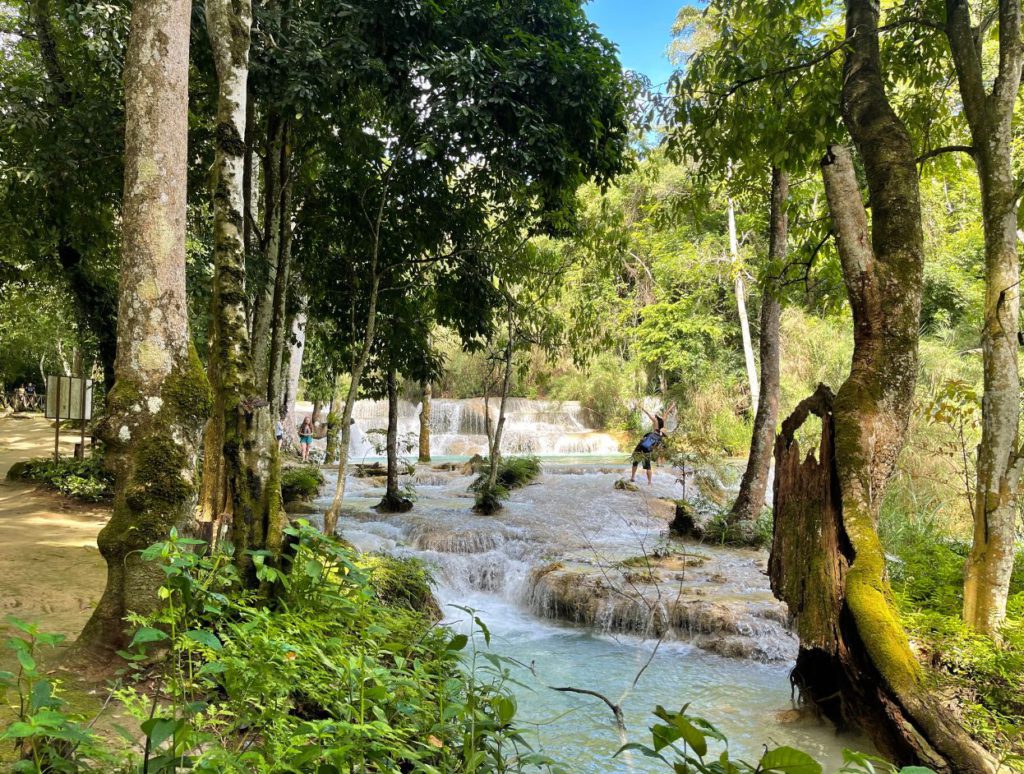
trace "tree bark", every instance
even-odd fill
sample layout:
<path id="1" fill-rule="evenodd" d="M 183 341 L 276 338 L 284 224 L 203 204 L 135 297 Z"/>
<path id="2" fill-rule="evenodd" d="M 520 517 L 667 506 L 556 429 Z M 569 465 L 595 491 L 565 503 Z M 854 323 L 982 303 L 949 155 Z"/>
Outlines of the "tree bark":
<path id="1" fill-rule="evenodd" d="M 274 302 L 281 251 L 282 221 L 288 216 L 282 213 L 284 189 L 282 168 L 286 145 L 286 125 L 278 113 L 272 110 L 267 117 L 267 145 L 263 168 L 263 235 L 259 245 L 263 258 L 263 265 L 255 295 L 252 316 L 252 347 L 256 381 L 266 391 L 272 370 L 270 352 Z"/>
<path id="2" fill-rule="evenodd" d="M 501 506 L 498 500 L 494 495 L 497 484 L 497 479 L 501 463 L 501 445 L 506 416 L 506 406 L 511 386 L 515 348 L 513 314 L 510 307 L 508 314 L 507 341 L 502 358 L 502 384 L 499 405 L 498 419 L 491 431 L 489 405 L 485 400 L 485 414 L 489 445 L 488 463 L 489 467 L 484 499 L 478 503 L 475 509 L 479 513 L 489 514 L 500 510 Z"/>
<path id="3" fill-rule="evenodd" d="M 420 427 L 418 442 L 418 461 L 422 463 L 426 463 L 431 461 L 430 449 L 430 431 L 432 388 L 430 380 L 422 382 L 422 391 L 421 408 L 419 421 Z"/>
<path id="4" fill-rule="evenodd" d="M 775 282 L 767 276 L 763 282 L 759 346 L 761 379 L 748 462 L 730 516 L 731 523 L 751 522 L 757 519 L 764 507 L 778 415 L 780 392 L 780 327 L 781 307 Z M 786 210 L 788 195 L 788 176 L 783 170 L 773 167 L 770 212 L 769 261 L 768 275 L 785 259 L 787 249 L 788 221 Z"/>
<path id="5" fill-rule="evenodd" d="M 409 499 L 402 497 L 399 491 L 398 427 L 399 421 L 399 397 L 397 371 L 392 367 L 387 374 L 388 422 L 386 439 L 387 473 L 386 491 L 381 503 L 376 507 L 383 512 L 405 512 L 412 509 L 412 503 Z"/>
<path id="6" fill-rule="evenodd" d="M 281 165 L 282 184 L 279 253 L 275 275 L 272 305 L 270 315 L 270 340 L 267 397 L 278 416 L 284 419 L 285 413 L 282 401 L 287 375 L 285 364 L 289 325 L 287 304 L 290 275 L 292 232 L 290 219 L 292 187 L 290 168 L 290 153 L 286 142 L 282 150 Z"/>
<path id="7" fill-rule="evenodd" d="M 731 196 L 728 200 L 728 228 L 731 260 L 735 274 L 734 286 L 742 339 L 745 363 L 752 403 L 752 413 L 756 416 L 758 411 L 759 395 L 759 390 L 748 317 L 746 306 L 746 293 L 743 280 L 739 257 L 734 203 Z"/>
<path id="8" fill-rule="evenodd" d="M 297 428 L 301 423 L 298 419 L 296 410 L 297 394 L 301 377 L 305 345 L 307 318 L 304 300 L 300 300 L 299 307 L 292 318 L 291 335 L 288 344 L 289 348 L 287 376 L 287 385 L 282 397 L 285 411 L 285 433 L 290 437 L 297 436 Z M 314 403 L 311 420 L 315 429 L 319 419 L 319 402 Z"/>
<path id="9" fill-rule="evenodd" d="M 1017 198 L 1013 173 L 1013 112 L 1020 86 L 1022 59 L 1020 0 L 999 0 L 999 71 L 989 94 L 984 83 L 982 42 L 972 27 L 970 4 L 965 0 L 946 0 L 946 30 L 956 71 L 965 115 L 972 137 L 974 158 L 980 182 L 985 250 L 986 289 L 982 341 L 984 372 L 984 396 L 982 404 L 982 436 L 978 452 L 974 510 L 974 532 L 972 548 L 966 564 L 963 615 L 965 624 L 996 638 L 1006 614 L 1006 604 L 1014 562 L 1017 517 L 1016 496 L 1024 463 L 1019 446 L 1020 384 L 1018 368 L 1018 334 L 1020 305 L 1020 271 L 1017 247 Z"/>
<path id="10" fill-rule="evenodd" d="M 198 533 L 216 544 L 228 527 L 236 561 L 251 586 L 257 584 L 248 549 L 266 549 L 275 554 L 280 548 L 284 518 L 279 485 L 280 469 L 271 408 L 256 386 L 246 315 L 245 270 L 245 174 L 248 58 L 252 11 L 248 0 L 208 0 L 206 10 L 209 33 L 219 83 L 214 178 L 214 262 L 209 369 L 214 397 L 214 411 L 206 429 L 202 503 Z"/>
<path id="11" fill-rule="evenodd" d="M 191 4 L 183 0 L 137 0 L 133 7 L 125 71 L 126 130 L 125 145 L 125 183 L 122 220 L 124 246 L 120 270 L 116 383 L 107 401 L 107 414 L 98 431 L 107 445 L 107 461 L 115 475 L 115 498 L 112 517 L 97 539 L 108 568 L 107 588 L 78 640 L 78 653 L 85 655 L 108 653 L 125 645 L 125 616 L 131 611 L 148 614 L 158 606 L 157 590 L 165 577 L 159 565 L 143 560 L 140 552 L 153 543 L 167 538 L 170 528 L 185 526 L 196 501 L 196 448 L 210 405 L 209 385 L 189 336 L 185 274 L 188 77 Z"/>
<path id="12" fill-rule="evenodd" d="M 863 161 L 873 213 L 870 230 L 849 151 L 833 145 L 821 166 L 844 278 L 854 320 L 854 350 L 851 371 L 823 422 L 825 436 L 834 432 L 834 467 L 822 453 L 825 472 L 818 473 L 817 503 L 806 506 L 819 519 L 818 546 L 801 558 L 792 553 L 783 555 L 783 577 L 774 572 L 773 588 L 795 616 L 802 641 L 794 677 L 805 695 L 834 720 L 854 722 L 869 734 L 881 753 L 901 764 L 927 765 L 938 772 L 995 772 L 995 763 L 945 707 L 931 696 L 891 601 L 884 552 L 875 527 L 886 486 L 904 442 L 916 383 L 918 333 L 923 277 L 923 237 L 915 155 L 909 135 L 888 101 L 880 68 L 877 3 L 872 0 L 847 0 L 846 35 L 848 42 L 842 92 L 843 118 Z M 802 529 L 791 516 L 800 485 L 793 473 L 794 461 L 783 453 L 792 443 L 780 439 L 776 466 L 776 537 Z M 810 595 L 794 594 L 794 589 L 814 587 L 824 577 L 830 585 Z"/>

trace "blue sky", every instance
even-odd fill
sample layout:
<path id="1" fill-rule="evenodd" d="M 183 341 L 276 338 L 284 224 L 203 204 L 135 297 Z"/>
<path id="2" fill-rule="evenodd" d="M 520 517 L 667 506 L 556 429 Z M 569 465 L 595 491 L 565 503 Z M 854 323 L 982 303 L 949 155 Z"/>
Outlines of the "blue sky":
<path id="1" fill-rule="evenodd" d="M 678 10 L 682 5 L 691 4 L 684 0 L 592 0 L 585 7 L 588 16 L 601 29 L 602 33 L 619 47 L 620 57 L 624 68 L 637 71 L 646 75 L 656 84 L 664 83 L 668 78 L 672 69 L 665 53 L 670 40 L 670 31 Z"/>

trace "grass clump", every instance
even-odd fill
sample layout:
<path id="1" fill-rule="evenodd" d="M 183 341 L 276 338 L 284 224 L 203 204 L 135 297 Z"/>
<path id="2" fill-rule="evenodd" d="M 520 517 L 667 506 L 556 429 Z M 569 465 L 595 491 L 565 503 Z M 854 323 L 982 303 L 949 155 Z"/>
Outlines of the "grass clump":
<path id="1" fill-rule="evenodd" d="M 51 458 L 37 458 L 15 463 L 8 472 L 7 479 L 37 482 L 76 500 L 93 503 L 110 500 L 113 496 L 113 475 L 105 468 L 102 456 L 95 454 L 84 459 L 69 457 L 61 457 L 58 461 Z"/>
<path id="2" fill-rule="evenodd" d="M 504 457 L 500 459 L 494 486 L 489 485 L 491 466 L 490 460 L 484 460 L 479 469 L 479 476 L 469 487 L 476 495 L 474 510 L 478 513 L 489 515 L 501 510 L 503 501 L 508 499 L 512 490 L 527 485 L 541 473 L 541 464 L 538 456 L 522 456 Z"/>
<path id="3" fill-rule="evenodd" d="M 313 499 L 317 496 L 324 481 L 324 477 L 318 466 L 313 465 L 303 465 L 286 468 L 282 472 L 281 480 L 282 494 L 282 499 L 285 504 L 298 501 L 308 501 Z"/>

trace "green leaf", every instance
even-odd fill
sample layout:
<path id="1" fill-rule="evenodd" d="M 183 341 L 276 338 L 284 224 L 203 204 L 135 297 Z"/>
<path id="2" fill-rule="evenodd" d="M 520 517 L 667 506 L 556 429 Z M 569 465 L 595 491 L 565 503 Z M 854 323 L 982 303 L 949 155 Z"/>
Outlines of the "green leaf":
<path id="1" fill-rule="evenodd" d="M 30 652 L 23 650 L 19 650 L 17 653 L 17 658 L 22 668 L 27 672 L 33 673 L 36 667 L 36 663 Z"/>
<path id="2" fill-rule="evenodd" d="M 450 651 L 459 651 L 464 649 L 468 643 L 468 637 L 464 634 L 454 635 L 448 644 L 447 649 Z"/>
<path id="3" fill-rule="evenodd" d="M 782 774 L 823 774 L 822 766 L 806 753 L 787 746 L 783 746 L 766 752 L 759 762 L 759 769 L 763 772 L 778 772 Z"/>
<path id="4" fill-rule="evenodd" d="M 141 627 L 134 635 L 129 647 L 133 647 L 136 645 L 160 641 L 168 639 L 168 635 L 161 630 L 149 627 Z"/>
<path id="5" fill-rule="evenodd" d="M 215 651 L 221 650 L 223 646 L 220 640 L 211 632 L 204 630 L 190 630 L 185 633 L 185 637 L 193 641 L 206 646 Z"/>
<path id="6" fill-rule="evenodd" d="M 157 748 L 160 744 L 179 730 L 183 724 L 182 720 L 171 718 L 163 718 L 158 717 L 149 719 L 141 724 L 141 728 L 150 740 L 152 748 Z"/>

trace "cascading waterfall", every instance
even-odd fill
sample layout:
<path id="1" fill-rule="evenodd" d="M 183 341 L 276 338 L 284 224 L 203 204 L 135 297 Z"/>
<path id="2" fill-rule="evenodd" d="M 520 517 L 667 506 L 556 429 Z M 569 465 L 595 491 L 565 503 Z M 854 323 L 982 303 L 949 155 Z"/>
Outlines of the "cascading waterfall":
<path id="1" fill-rule="evenodd" d="M 507 401 L 503 450 L 509 454 L 562 455 L 612 454 L 619 452 L 617 441 L 608 434 L 595 430 L 589 412 L 577 401 L 549 401 L 511 398 Z M 487 406 L 482 398 L 467 399 L 434 399 L 431 413 L 431 454 L 438 457 L 487 455 Z M 388 418 L 387 401 L 361 400 L 355 404 L 353 415 L 355 426 L 350 445 L 350 457 L 353 461 L 381 455 Z M 415 449 L 418 440 L 420 404 L 402 400 L 399 406 L 398 430 L 401 445 Z M 498 400 L 490 400 L 489 407 L 492 426 L 498 421 Z"/>
<path id="2" fill-rule="evenodd" d="M 468 632 L 472 628 L 459 607 L 475 608 L 490 629 L 493 648 L 533 668 L 516 680 L 543 679 L 549 685 L 575 685 L 618 698 L 649 659 L 653 662 L 641 690 L 624 706 L 631 729 L 646 727 L 652 705 L 691 702 L 727 732 L 734 748 L 755 756 L 766 739 L 802 747 L 825 761 L 839 762 L 842 746 L 862 746 L 860 740 L 836 740 L 831 730 L 802 720 L 789 706 L 789 671 L 796 645 L 782 606 L 771 596 L 764 573 L 765 554 L 669 540 L 666 529 L 679 488 L 673 476 L 656 470 L 654 486 L 639 493 L 615 490 L 612 485 L 623 469 L 576 461 L 571 464 L 548 463 L 538 483 L 516 492 L 503 511 L 492 517 L 475 516 L 467 488 L 473 476 L 457 471 L 420 465 L 402 481 L 416 486 L 417 502 L 410 513 L 386 515 L 371 510 L 382 494 L 378 479 L 349 478 L 347 508 L 339 529 L 356 548 L 415 557 L 429 565 L 437 581 L 436 593 L 450 625 Z M 554 694 L 539 685 L 518 694 L 521 709 L 543 726 L 542 739 L 551 753 L 574 761 L 574 772 L 658 771 L 639 758 L 628 765 L 611 757 L 617 745 L 602 705 Z M 439 410 L 438 426 L 454 430 L 472 429 L 479 415 L 471 402 L 457 401 Z M 518 415 L 537 426 L 552 421 L 546 405 L 517 406 Z M 781 725 L 775 716 L 790 712 L 796 720 Z M 572 711 L 585 712 L 547 723 Z"/>

